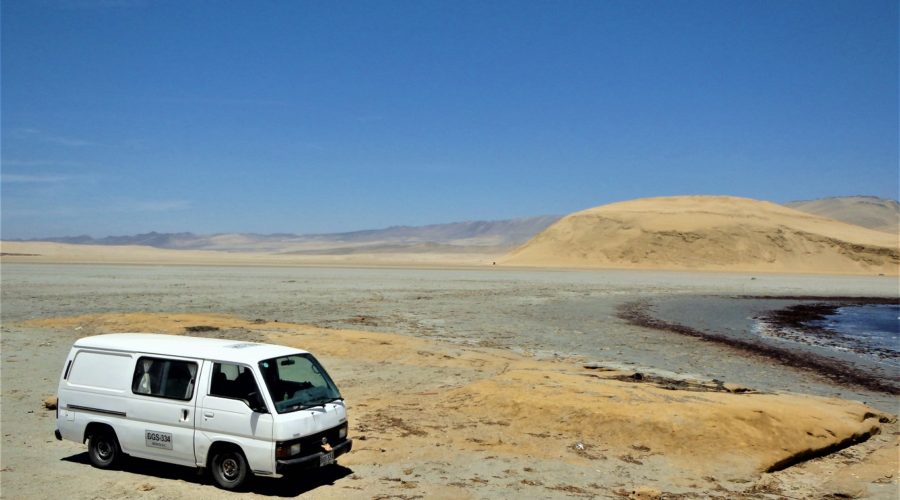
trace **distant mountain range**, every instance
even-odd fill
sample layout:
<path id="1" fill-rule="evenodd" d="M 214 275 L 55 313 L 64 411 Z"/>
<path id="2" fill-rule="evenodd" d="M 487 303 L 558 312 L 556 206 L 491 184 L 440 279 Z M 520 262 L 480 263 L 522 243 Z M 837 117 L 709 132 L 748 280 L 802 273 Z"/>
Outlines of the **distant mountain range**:
<path id="1" fill-rule="evenodd" d="M 208 235 L 189 233 L 149 233 L 99 238 L 87 236 L 39 238 L 28 240 L 91 245 L 139 245 L 165 249 L 206 250 L 318 255 L 323 254 L 342 255 L 359 253 L 422 252 L 503 252 L 521 245 L 559 220 L 562 216 L 548 215 L 543 216 L 494 221 L 472 221 L 421 226 L 396 226 L 380 229 L 328 234 L 301 234 L 279 233 L 274 234 L 226 233 Z M 850 196 L 792 202 L 784 205 L 790 208 L 868 228 L 897 234 L 900 229 L 900 203 L 894 200 L 868 196 Z"/>
<path id="2" fill-rule="evenodd" d="M 848 197 L 835 197 L 787 203 L 786 206 L 805 212 L 881 231 L 891 232 L 897 235 L 900 230 L 900 203 L 896 200 L 885 199 L 871 196 L 850 196 Z"/>
<path id="3" fill-rule="evenodd" d="M 169 249 L 182 249 L 302 254 L 346 254 L 364 252 L 382 252 L 401 251 L 426 252 L 438 250 L 449 252 L 456 252 L 509 249 L 523 243 L 558 220 L 561 216 L 541 216 L 535 217 L 495 221 L 473 221 L 421 226 L 395 226 L 382 229 L 326 234 L 311 234 L 307 235 L 283 233 L 272 234 L 234 233 L 203 235 L 191 233 L 161 233 L 153 232 L 134 235 L 93 238 L 89 236 L 38 238 L 27 241 L 46 241 L 71 244 L 98 245 L 138 245 Z"/>

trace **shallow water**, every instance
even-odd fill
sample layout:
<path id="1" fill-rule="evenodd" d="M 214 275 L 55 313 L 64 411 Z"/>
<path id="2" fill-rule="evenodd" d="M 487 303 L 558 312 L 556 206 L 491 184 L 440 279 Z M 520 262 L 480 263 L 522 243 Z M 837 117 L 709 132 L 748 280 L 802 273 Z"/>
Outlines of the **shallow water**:
<path id="1" fill-rule="evenodd" d="M 813 326 L 825 328 L 836 333 L 846 348 L 880 353 L 889 358 L 900 360 L 900 305 L 894 304 L 881 304 L 877 305 L 848 306 L 839 308 L 823 320 L 809 323 Z"/>

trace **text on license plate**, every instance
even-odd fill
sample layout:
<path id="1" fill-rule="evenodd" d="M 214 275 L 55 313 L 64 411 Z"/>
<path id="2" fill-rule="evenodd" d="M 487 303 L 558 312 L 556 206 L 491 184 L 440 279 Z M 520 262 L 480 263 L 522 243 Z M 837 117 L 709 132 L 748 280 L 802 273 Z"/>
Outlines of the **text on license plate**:
<path id="1" fill-rule="evenodd" d="M 159 449 L 172 450 L 173 446 L 172 434 L 159 431 L 149 430 L 145 430 L 145 446 Z"/>
<path id="2" fill-rule="evenodd" d="M 333 451 L 321 455 L 319 463 L 320 467 L 323 466 L 329 465 L 333 463 L 334 463 L 334 453 Z"/>

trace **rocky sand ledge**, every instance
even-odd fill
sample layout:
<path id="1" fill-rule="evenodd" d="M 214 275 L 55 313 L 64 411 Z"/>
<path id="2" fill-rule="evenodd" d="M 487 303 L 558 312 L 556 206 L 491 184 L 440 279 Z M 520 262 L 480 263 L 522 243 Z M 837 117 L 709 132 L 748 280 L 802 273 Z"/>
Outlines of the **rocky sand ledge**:
<path id="1" fill-rule="evenodd" d="M 37 479 L 49 475 L 63 482 L 73 496 L 107 498 L 161 496 L 218 497 L 219 492 L 190 470 L 133 460 L 119 472 L 98 471 L 87 465 L 83 446 L 52 441 L 53 412 L 41 409 L 41 401 L 54 386 L 62 357 L 75 338 L 108 332 L 147 331 L 182 334 L 191 329 L 203 334 L 300 346 L 317 354 L 331 372 L 348 401 L 355 448 L 334 470 L 300 481 L 258 480 L 251 489 L 254 494 L 289 496 L 312 490 L 317 497 L 549 497 L 782 498 L 821 498 L 827 495 L 893 497 L 897 490 L 898 425 L 895 416 L 853 401 L 789 393 L 762 393 L 750 387 L 618 370 L 579 357 L 542 360 L 510 351 L 386 333 L 354 331 L 215 314 L 174 314 L 137 312 L 40 319 L 4 325 L 3 491 L 12 497 L 52 495 L 55 485 Z"/>

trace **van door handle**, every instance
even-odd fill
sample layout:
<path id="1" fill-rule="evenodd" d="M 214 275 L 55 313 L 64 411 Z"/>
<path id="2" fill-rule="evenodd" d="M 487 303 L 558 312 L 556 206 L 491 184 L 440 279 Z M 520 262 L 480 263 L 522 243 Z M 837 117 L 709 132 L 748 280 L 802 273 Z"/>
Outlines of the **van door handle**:
<path id="1" fill-rule="evenodd" d="M 210 418 L 214 417 L 214 413 L 210 411 L 206 411 L 205 413 L 204 411 L 204 417 Z"/>
<path id="2" fill-rule="evenodd" d="M 185 409 L 182 409 L 181 421 L 185 423 L 188 419 L 189 414 L 189 410 Z"/>

